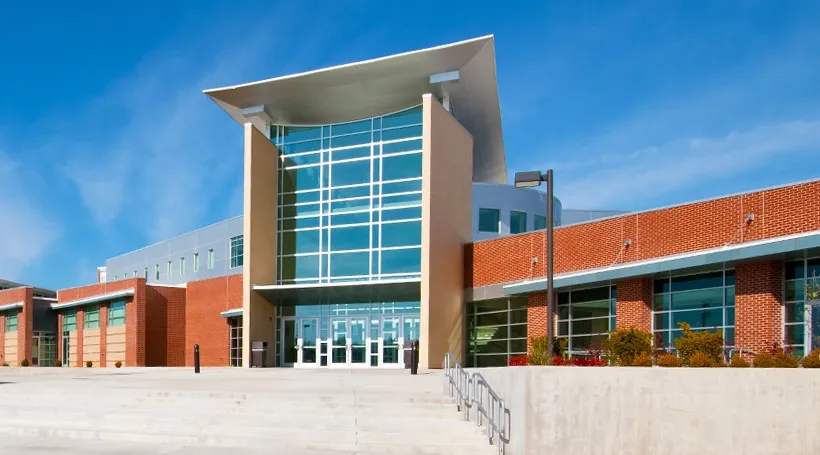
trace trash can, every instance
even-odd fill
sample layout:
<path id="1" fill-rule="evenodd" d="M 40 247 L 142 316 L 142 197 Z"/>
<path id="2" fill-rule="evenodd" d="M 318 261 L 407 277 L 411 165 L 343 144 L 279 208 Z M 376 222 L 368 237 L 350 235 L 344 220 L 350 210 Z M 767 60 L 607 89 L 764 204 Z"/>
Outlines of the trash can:
<path id="1" fill-rule="evenodd" d="M 403 344 L 403 348 L 404 354 L 403 358 L 404 360 L 404 369 L 410 369 L 413 362 L 413 351 L 412 353 L 413 345 L 413 340 L 405 340 Z"/>
<path id="2" fill-rule="evenodd" d="M 252 344 L 252 352 L 251 367 L 266 367 L 267 350 L 268 350 L 267 342 L 263 341 L 253 341 Z"/>

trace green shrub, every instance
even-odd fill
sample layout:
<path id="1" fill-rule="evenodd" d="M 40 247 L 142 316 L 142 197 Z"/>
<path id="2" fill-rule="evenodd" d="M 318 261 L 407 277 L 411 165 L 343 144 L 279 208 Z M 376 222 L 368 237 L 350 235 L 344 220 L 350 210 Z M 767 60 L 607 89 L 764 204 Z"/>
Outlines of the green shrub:
<path id="1" fill-rule="evenodd" d="M 750 366 L 750 363 L 737 353 L 734 353 L 729 363 L 729 367 L 736 368 L 746 368 Z"/>
<path id="2" fill-rule="evenodd" d="M 564 357 L 568 343 L 568 339 L 562 338 L 554 339 L 552 356 L 548 354 L 548 340 L 546 336 L 541 337 L 534 337 L 530 339 L 530 350 L 528 354 L 527 361 L 528 365 L 549 365 L 553 357 Z"/>
<path id="3" fill-rule="evenodd" d="M 29 367 L 30 365 L 28 359 L 24 359 L 20 362 L 20 366 L 23 367 Z"/>
<path id="4" fill-rule="evenodd" d="M 635 356 L 630 366 L 637 367 L 653 367 L 653 361 L 651 356 L 642 352 Z"/>
<path id="5" fill-rule="evenodd" d="M 603 341 L 603 349 L 609 359 L 617 365 L 622 366 L 630 366 L 640 354 L 644 354 L 651 359 L 652 351 L 652 334 L 642 330 L 634 328 L 628 328 L 610 332 L 610 338 Z"/>
<path id="6" fill-rule="evenodd" d="M 723 364 L 723 339 L 721 331 L 710 331 L 706 330 L 692 331 L 690 326 L 685 323 L 678 323 L 683 331 L 682 337 L 675 339 L 675 346 L 680 357 L 684 365 L 689 365 L 691 358 L 695 353 L 700 352 L 704 354 L 710 358 L 713 365 Z"/>
<path id="7" fill-rule="evenodd" d="M 777 353 L 773 356 L 774 366 L 777 368 L 798 368 L 799 361 L 796 357 L 788 353 L 782 351 Z"/>
<path id="8" fill-rule="evenodd" d="M 806 356 L 802 360 L 802 364 L 803 368 L 820 368 L 820 349 L 813 350 Z"/>
<path id="9" fill-rule="evenodd" d="M 706 353 L 700 351 L 696 351 L 689 357 L 688 362 L 688 366 L 692 368 L 709 368 L 714 367 L 717 365 L 712 357 Z"/>
<path id="10" fill-rule="evenodd" d="M 754 357 L 753 364 L 753 368 L 774 368 L 775 366 L 774 357 L 768 352 L 763 351 Z"/>
<path id="11" fill-rule="evenodd" d="M 91 368 L 93 366 L 93 362 L 91 361 L 86 361 L 86 366 L 87 368 Z"/>
<path id="12" fill-rule="evenodd" d="M 62 363 L 61 360 L 57 359 L 56 361 L 55 359 L 54 366 L 57 367 L 62 367 Z"/>
<path id="13" fill-rule="evenodd" d="M 657 361 L 657 365 L 661 367 L 682 367 L 682 362 L 678 357 L 671 353 L 667 353 L 660 356 Z"/>
<path id="14" fill-rule="evenodd" d="M 120 361 L 116 361 L 114 365 L 117 368 L 121 368 L 122 364 L 122 362 Z"/>

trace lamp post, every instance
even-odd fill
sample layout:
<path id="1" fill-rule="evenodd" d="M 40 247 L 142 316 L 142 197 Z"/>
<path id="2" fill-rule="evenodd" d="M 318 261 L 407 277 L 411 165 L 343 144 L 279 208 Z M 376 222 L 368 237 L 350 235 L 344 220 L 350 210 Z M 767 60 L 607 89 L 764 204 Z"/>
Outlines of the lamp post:
<path id="1" fill-rule="evenodd" d="M 547 270 L 547 296 L 548 318 L 547 328 L 548 348 L 548 358 L 550 362 L 554 354 L 554 347 L 553 343 L 554 333 L 554 328 L 552 319 L 554 312 L 554 305 L 553 266 L 553 239 L 554 217 L 553 185 L 554 181 L 553 174 L 553 170 L 549 168 L 544 175 L 539 171 L 516 172 L 515 177 L 515 187 L 533 187 L 540 186 L 541 182 L 546 182 L 547 190 L 547 209 L 546 220 L 547 250 L 546 254 Z"/>

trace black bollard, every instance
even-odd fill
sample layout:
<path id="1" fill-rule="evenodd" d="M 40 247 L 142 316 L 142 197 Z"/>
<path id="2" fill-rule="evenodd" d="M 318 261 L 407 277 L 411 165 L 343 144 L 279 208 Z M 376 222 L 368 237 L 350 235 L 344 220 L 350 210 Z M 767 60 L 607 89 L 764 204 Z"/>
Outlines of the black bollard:
<path id="1" fill-rule="evenodd" d="M 410 349 L 411 357 L 411 363 L 410 367 L 411 371 L 411 375 L 417 375 L 418 371 L 419 357 L 419 344 L 418 340 L 411 341 L 411 351 Z"/>
<path id="2" fill-rule="evenodd" d="M 200 356 L 199 345 L 195 343 L 194 348 L 194 370 L 195 374 L 199 374 L 200 372 Z"/>

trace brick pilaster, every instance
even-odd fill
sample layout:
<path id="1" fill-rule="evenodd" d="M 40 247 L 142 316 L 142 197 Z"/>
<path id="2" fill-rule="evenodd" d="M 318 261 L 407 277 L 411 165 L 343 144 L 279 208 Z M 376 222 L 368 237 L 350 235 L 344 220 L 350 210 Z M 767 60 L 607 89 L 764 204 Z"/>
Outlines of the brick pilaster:
<path id="1" fill-rule="evenodd" d="M 617 282 L 616 290 L 617 294 L 616 301 L 616 329 L 635 328 L 650 332 L 652 327 L 653 280 L 650 278 L 634 278 Z"/>
<path id="2" fill-rule="evenodd" d="M 783 344 L 782 323 L 783 275 L 783 261 L 769 261 L 737 264 L 735 268 L 736 277 L 735 322 L 735 347 L 759 352 L 770 348 L 774 343 Z"/>
<path id="3" fill-rule="evenodd" d="M 528 295 L 528 314 L 527 325 L 528 347 L 532 338 L 547 336 L 547 323 L 553 323 L 554 335 L 557 336 L 557 327 L 555 317 L 549 318 L 550 322 L 548 322 L 547 292 L 539 292 Z M 555 294 L 555 304 L 557 312 L 557 291 Z"/>

